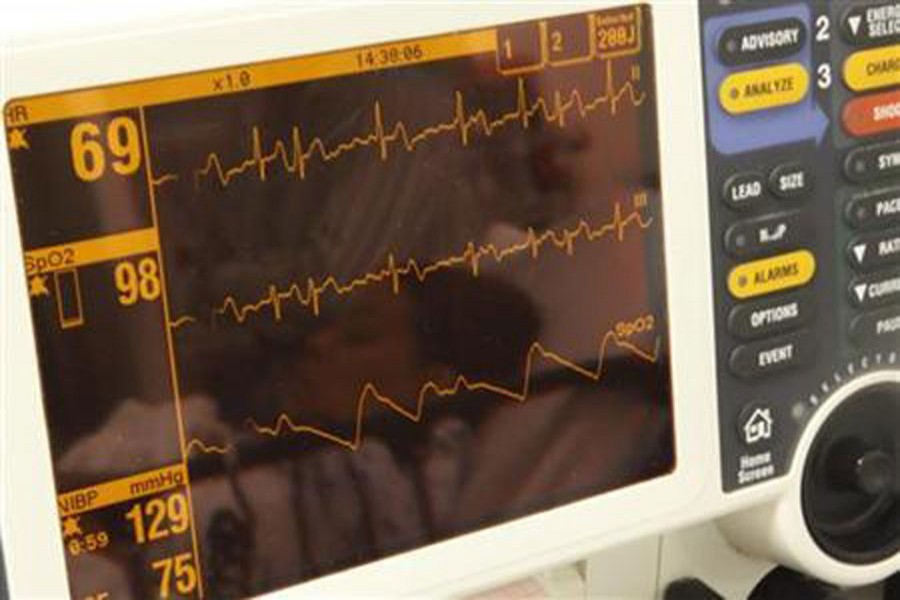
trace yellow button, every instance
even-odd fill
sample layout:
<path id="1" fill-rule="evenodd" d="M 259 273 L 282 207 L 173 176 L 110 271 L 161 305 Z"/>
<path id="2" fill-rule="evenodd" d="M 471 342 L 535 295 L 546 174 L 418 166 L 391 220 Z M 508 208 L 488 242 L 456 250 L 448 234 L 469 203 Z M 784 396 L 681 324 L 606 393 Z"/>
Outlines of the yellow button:
<path id="1" fill-rule="evenodd" d="M 860 92 L 892 86 L 900 84 L 900 44 L 857 52 L 848 58 L 844 66 L 844 76 L 847 86 L 856 92 Z"/>
<path id="2" fill-rule="evenodd" d="M 739 265 L 732 270 L 728 278 L 728 285 L 730 292 L 735 298 L 744 299 L 766 295 L 806 285 L 813 279 L 816 271 L 816 261 L 813 253 L 803 250 Z"/>
<path id="3" fill-rule="evenodd" d="M 724 109 L 731 114 L 737 115 L 796 104 L 805 98 L 809 89 L 809 74 L 801 64 L 794 63 L 761 69 L 740 72 L 731 75 L 724 80 L 719 91 L 720 101 Z"/>

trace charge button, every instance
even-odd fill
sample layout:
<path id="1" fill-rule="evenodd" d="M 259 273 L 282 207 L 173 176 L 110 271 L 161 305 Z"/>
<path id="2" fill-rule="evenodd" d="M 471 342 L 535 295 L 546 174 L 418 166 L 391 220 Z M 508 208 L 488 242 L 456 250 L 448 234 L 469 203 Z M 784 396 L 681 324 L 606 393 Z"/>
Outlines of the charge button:
<path id="1" fill-rule="evenodd" d="M 730 292 L 736 299 L 747 299 L 766 295 L 806 285 L 813 279 L 816 271 L 816 261 L 814 255 L 806 249 L 739 265 L 730 272 L 727 283 Z"/>
<path id="2" fill-rule="evenodd" d="M 900 45 L 897 44 L 883 47 L 858 52 L 850 56 L 844 64 L 844 78 L 848 87 L 855 92 L 861 92 L 888 87 L 900 84 Z"/>
<path id="3" fill-rule="evenodd" d="M 734 374 L 745 379 L 754 379 L 770 375 L 807 364 L 814 353 L 814 343 L 810 335 L 805 332 L 794 334 L 738 347 L 732 352 L 729 363 L 730 368 Z"/>

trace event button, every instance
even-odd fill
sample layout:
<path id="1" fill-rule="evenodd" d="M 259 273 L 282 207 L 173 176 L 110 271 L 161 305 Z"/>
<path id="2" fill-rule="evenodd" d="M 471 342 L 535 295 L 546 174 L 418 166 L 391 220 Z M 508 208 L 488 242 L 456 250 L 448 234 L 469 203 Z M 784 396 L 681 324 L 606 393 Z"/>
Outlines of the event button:
<path id="1" fill-rule="evenodd" d="M 799 52 L 806 42 L 807 32 L 805 24 L 797 18 L 783 19 L 733 27 L 726 30 L 719 39 L 719 53 L 723 63 L 730 66 L 784 59 Z"/>
<path id="2" fill-rule="evenodd" d="M 734 374 L 746 379 L 753 379 L 781 372 L 785 370 L 807 364 L 814 353 L 815 342 L 808 332 L 802 332 L 782 337 L 737 347 L 732 353 L 729 360 L 729 367 Z"/>
<path id="3" fill-rule="evenodd" d="M 773 257 L 745 263 L 736 267 L 730 272 L 727 283 L 730 292 L 736 299 L 747 299 L 766 295 L 806 285 L 813 279 L 816 271 L 816 261 L 814 255 L 806 249 Z"/>
<path id="4" fill-rule="evenodd" d="M 847 206 L 846 213 L 847 220 L 855 229 L 872 229 L 892 226 L 900 223 L 900 188 L 890 188 L 854 196 Z"/>
<path id="5" fill-rule="evenodd" d="M 746 71 L 733 74 L 726 78 L 720 88 L 719 94 L 721 105 L 729 114 L 738 115 L 797 104 L 806 97 L 809 89 L 809 75 L 805 67 L 798 62 L 766 68 Z"/>
<path id="6" fill-rule="evenodd" d="M 894 131 L 900 128 L 900 89 L 888 92 L 859 98 L 850 101 L 845 107 L 843 113 L 843 124 L 848 133 L 857 137 L 864 137 L 878 135 Z"/>
<path id="7" fill-rule="evenodd" d="M 844 66 L 844 76 L 847 86 L 853 91 L 862 92 L 896 85 L 900 84 L 900 44 L 893 45 L 857 52 L 849 57 Z"/>
<path id="8" fill-rule="evenodd" d="M 881 179 L 893 177 L 900 175 L 900 140 L 858 148 L 848 154 L 845 164 L 845 173 L 850 180 L 857 183 L 864 183 Z"/>

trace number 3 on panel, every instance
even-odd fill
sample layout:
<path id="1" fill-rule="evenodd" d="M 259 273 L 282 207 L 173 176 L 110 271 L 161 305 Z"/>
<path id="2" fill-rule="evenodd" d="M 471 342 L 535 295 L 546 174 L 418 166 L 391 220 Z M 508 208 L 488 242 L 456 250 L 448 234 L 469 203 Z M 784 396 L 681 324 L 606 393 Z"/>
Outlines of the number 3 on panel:
<path id="1" fill-rule="evenodd" d="M 98 124 L 90 121 L 84 121 L 77 124 L 72 128 L 70 136 L 70 148 L 73 170 L 78 178 L 86 182 L 98 181 L 106 172 L 108 153 L 113 157 L 109 163 L 113 171 L 120 175 L 131 175 L 139 169 L 141 162 L 141 151 L 137 123 L 130 117 L 120 116 L 112 119 L 106 127 L 105 135 Z"/>

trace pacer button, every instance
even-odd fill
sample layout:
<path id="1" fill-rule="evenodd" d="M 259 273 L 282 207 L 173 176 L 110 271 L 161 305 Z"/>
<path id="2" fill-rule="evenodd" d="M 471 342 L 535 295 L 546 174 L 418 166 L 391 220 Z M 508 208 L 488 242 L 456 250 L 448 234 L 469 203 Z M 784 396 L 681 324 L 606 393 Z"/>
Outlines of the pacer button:
<path id="1" fill-rule="evenodd" d="M 900 89 L 888 92 L 881 93 L 855 99 L 847 103 L 843 112 L 843 124 L 848 133 L 856 137 L 866 137 L 884 134 L 900 129 Z"/>
<path id="2" fill-rule="evenodd" d="M 734 374 L 746 379 L 754 379 L 770 375 L 807 364 L 814 353 L 814 341 L 806 331 L 774 339 L 741 346 L 735 349 L 730 356 L 729 365 Z"/>
<path id="3" fill-rule="evenodd" d="M 900 84 L 900 44 L 897 44 L 858 52 L 850 56 L 844 64 L 844 78 L 848 87 L 855 92 L 863 92 L 892 86 Z"/>
<path id="4" fill-rule="evenodd" d="M 856 317 L 851 324 L 850 337 L 857 346 L 882 345 L 889 345 L 894 348 L 900 345 L 900 307 L 893 307 L 865 314 Z"/>
<path id="5" fill-rule="evenodd" d="M 806 250 L 802 250 L 743 264 L 733 268 L 728 277 L 728 287 L 731 294 L 738 299 L 747 299 L 766 295 L 806 285 L 813 279 L 816 271 L 816 261 L 814 255 Z"/>
<path id="6" fill-rule="evenodd" d="M 900 303 L 900 271 L 893 271 L 856 279 L 851 283 L 849 291 L 851 300 L 855 306 L 863 310 L 895 303 Z"/>
<path id="7" fill-rule="evenodd" d="M 735 336 L 743 339 L 761 338 L 783 333 L 800 328 L 811 321 L 815 313 L 816 305 L 811 294 L 807 292 L 800 292 L 749 304 L 739 305 L 733 309 L 729 315 L 728 322 L 729 331 Z"/>
<path id="8" fill-rule="evenodd" d="M 900 187 L 875 191 L 854 196 L 847 206 L 846 211 L 846 217 L 851 226 L 858 229 L 871 229 L 891 226 L 900 224 Z"/>
<path id="9" fill-rule="evenodd" d="M 809 89 L 809 74 L 803 65 L 795 63 L 735 73 L 726 78 L 721 85 L 719 92 L 720 101 L 723 108 L 732 115 L 739 115 L 797 104 L 805 98 Z"/>
<path id="10" fill-rule="evenodd" d="M 845 164 L 846 176 L 852 181 L 858 183 L 865 183 L 893 177 L 900 175 L 900 140 L 891 142 L 858 148 L 848 154 Z"/>

